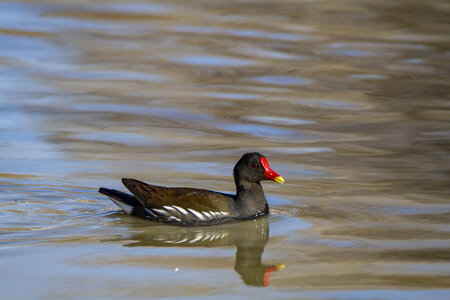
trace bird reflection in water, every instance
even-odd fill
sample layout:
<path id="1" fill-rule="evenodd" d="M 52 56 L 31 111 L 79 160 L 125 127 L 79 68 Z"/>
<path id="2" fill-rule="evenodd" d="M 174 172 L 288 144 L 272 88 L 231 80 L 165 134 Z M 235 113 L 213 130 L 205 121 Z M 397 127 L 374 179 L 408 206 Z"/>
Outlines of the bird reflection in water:
<path id="1" fill-rule="evenodd" d="M 269 231 L 268 216 L 252 220 L 214 226 L 198 227 L 159 226 L 149 226 L 134 228 L 132 234 L 120 238 L 134 241 L 123 246 L 130 247 L 140 247 L 144 246 L 161 247 L 221 247 L 235 245 L 237 249 L 234 269 L 241 277 L 245 284 L 253 286 L 268 286 L 270 274 L 284 268 L 284 264 L 274 265 L 267 265 L 262 263 L 261 258 L 269 238 Z M 128 217 L 124 218 L 120 218 L 121 222 L 127 222 Z M 158 228 L 152 231 L 152 227 Z"/>

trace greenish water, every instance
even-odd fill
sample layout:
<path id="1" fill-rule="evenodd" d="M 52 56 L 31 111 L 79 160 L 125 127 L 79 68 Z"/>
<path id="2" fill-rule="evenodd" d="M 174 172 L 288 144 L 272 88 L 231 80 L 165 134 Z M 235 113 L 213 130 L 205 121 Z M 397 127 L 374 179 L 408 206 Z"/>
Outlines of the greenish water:
<path id="1" fill-rule="evenodd" d="M 447 299 L 450 292 L 449 115 L 450 5 L 445 1 L 208 1 L 133 1 L 129 2 L 49 1 L 0 2 L 0 299 L 79 299 L 198 298 L 229 299 Z M 160 185 L 197 187 L 233 193 L 232 167 L 242 154 L 254 150 L 266 155 L 272 168 L 285 178 L 286 184 L 263 183 L 273 215 L 253 221 L 201 228 L 183 228 L 153 223 L 125 215 L 106 198 L 96 192 L 99 186 L 121 189 L 120 177 L 130 177 Z"/>

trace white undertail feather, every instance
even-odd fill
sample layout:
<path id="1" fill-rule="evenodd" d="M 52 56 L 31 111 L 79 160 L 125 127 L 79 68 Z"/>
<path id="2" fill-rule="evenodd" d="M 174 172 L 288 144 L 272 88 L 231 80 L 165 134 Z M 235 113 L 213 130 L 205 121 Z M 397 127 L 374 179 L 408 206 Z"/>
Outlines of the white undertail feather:
<path id="1" fill-rule="evenodd" d="M 128 214 L 131 214 L 133 209 L 133 207 L 122 202 L 111 197 L 109 197 L 112 201 Z"/>

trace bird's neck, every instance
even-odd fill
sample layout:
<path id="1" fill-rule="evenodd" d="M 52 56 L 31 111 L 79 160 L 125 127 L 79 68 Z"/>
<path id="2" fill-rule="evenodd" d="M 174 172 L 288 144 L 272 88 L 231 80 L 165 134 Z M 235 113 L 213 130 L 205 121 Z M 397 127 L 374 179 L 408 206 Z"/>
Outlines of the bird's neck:
<path id="1" fill-rule="evenodd" d="M 249 218 L 264 215 L 269 212 L 267 201 L 265 197 L 263 189 L 260 183 L 256 183 L 240 182 L 236 182 L 236 204 L 240 212 L 244 218 Z"/>

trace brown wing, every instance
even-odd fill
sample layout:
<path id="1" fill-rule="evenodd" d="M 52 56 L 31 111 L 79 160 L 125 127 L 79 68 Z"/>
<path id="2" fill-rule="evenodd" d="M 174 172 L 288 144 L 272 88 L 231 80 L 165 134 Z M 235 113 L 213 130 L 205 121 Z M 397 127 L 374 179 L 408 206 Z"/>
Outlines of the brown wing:
<path id="1" fill-rule="evenodd" d="M 222 217 L 232 217 L 229 212 L 233 212 L 235 203 L 232 197 L 219 193 L 202 189 L 186 188 L 170 188 L 148 184 L 134 179 L 124 178 L 121 180 L 127 188 L 138 200 L 146 208 L 157 213 L 165 211 L 170 213 L 170 210 L 178 210 L 173 215 L 180 216 L 187 215 L 186 218 L 195 218 L 196 215 L 201 221 L 203 219 L 197 213 L 203 214 L 203 217 L 210 215 Z"/>

